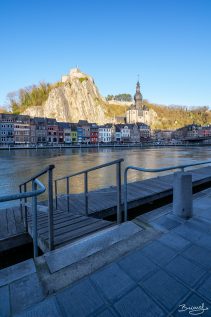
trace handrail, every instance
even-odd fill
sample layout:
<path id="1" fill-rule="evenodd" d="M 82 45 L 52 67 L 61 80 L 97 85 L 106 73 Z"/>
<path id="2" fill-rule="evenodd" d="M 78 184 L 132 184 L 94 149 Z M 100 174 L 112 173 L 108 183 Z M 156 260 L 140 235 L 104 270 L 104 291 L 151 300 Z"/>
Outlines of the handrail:
<path id="1" fill-rule="evenodd" d="M 116 173 L 117 193 L 117 223 L 121 223 L 121 163 L 125 160 L 122 158 L 117 160 L 116 160 L 103 164 L 75 173 L 68 175 L 65 176 L 54 180 L 55 184 L 56 209 L 58 205 L 58 198 L 57 200 L 58 195 L 57 188 L 57 182 L 62 180 L 66 180 L 66 187 L 67 203 L 67 207 L 68 213 L 70 210 L 70 203 L 69 199 L 70 189 L 69 179 L 76 176 L 84 174 L 84 188 L 85 208 L 85 215 L 88 216 L 88 173 L 96 170 L 99 169 L 113 165 L 116 165 Z"/>
<path id="2" fill-rule="evenodd" d="M 46 188 L 38 179 L 35 179 L 36 184 L 41 187 L 40 189 L 28 192 L 20 193 L 9 195 L 0 196 L 0 202 L 4 202 L 8 201 L 21 199 L 26 198 L 37 196 L 45 192 Z"/>
<path id="3" fill-rule="evenodd" d="M 202 165 L 209 164 L 211 163 L 211 161 L 202 161 L 204 162 L 200 162 L 191 164 L 186 164 L 175 166 L 166 167 L 162 168 L 149 169 L 140 167 L 132 166 L 128 166 L 125 168 L 124 175 L 124 221 L 127 221 L 128 216 L 127 191 L 127 184 L 128 186 L 127 180 L 127 176 L 128 172 L 130 169 L 143 172 L 156 173 L 157 173 L 170 170 L 181 169 L 182 172 L 184 172 L 185 168 L 190 167 Z"/>
<path id="4" fill-rule="evenodd" d="M 117 160 L 116 160 L 103 164 L 97 166 L 78 172 L 68 175 L 65 176 L 57 179 L 55 179 L 55 181 L 59 181 L 64 179 L 73 177 L 79 175 L 86 173 L 102 168 L 122 162 L 125 160 L 123 159 L 119 159 Z"/>
<path id="5" fill-rule="evenodd" d="M 26 192 L 27 192 L 27 184 L 31 182 L 32 184 L 32 191 L 35 192 L 37 191 L 37 185 L 42 184 L 37 178 L 47 173 L 48 175 L 48 218 L 49 240 L 49 250 L 53 250 L 54 246 L 54 238 L 53 215 L 53 169 L 56 167 L 53 165 L 49 165 L 41 171 L 35 175 L 31 177 L 24 182 L 19 185 L 19 189 L 20 193 L 19 195 L 23 195 L 20 198 L 20 202 L 21 212 L 23 215 L 23 206 L 24 208 L 24 223 L 26 231 L 27 233 L 28 229 L 28 220 L 27 199 L 28 197 L 32 197 L 32 216 L 33 232 L 34 252 L 34 256 L 35 258 L 38 254 L 37 229 L 37 196 L 35 195 L 28 196 Z M 24 200 L 22 204 L 22 202 L 23 198 Z M 23 193 L 22 191 L 23 188 Z"/>
<path id="6" fill-rule="evenodd" d="M 14 200 L 20 199 L 21 202 L 24 197 L 24 202 L 26 202 L 27 198 L 32 198 L 32 205 L 33 215 L 32 213 L 33 219 L 33 242 L 34 256 L 35 258 L 38 254 L 38 250 L 37 233 L 37 196 L 40 195 L 45 192 L 46 188 L 38 179 L 33 179 L 32 184 L 32 191 L 16 194 L 0 196 L 0 202 L 4 202 Z M 41 187 L 39 188 L 41 189 L 37 189 L 37 186 Z M 21 206 L 22 208 L 22 203 Z"/>
<path id="7" fill-rule="evenodd" d="M 49 165 L 40 172 L 31 177 L 24 182 L 20 184 L 19 185 L 19 186 L 23 186 L 23 185 L 28 183 L 41 176 L 46 173 L 50 170 L 53 170 L 55 167 L 55 165 Z"/>

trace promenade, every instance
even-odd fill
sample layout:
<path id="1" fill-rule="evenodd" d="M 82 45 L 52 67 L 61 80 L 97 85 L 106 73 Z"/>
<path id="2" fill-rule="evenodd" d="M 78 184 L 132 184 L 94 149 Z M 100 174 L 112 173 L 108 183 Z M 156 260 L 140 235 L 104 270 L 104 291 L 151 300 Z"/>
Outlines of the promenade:
<path id="1" fill-rule="evenodd" d="M 162 316 L 166 317 L 175 316 L 191 316 L 197 313 L 203 316 L 211 316 L 211 279 L 210 275 L 211 267 L 211 189 L 207 189 L 194 195 L 193 204 L 194 215 L 191 219 L 185 220 L 172 214 L 172 204 L 163 207 L 138 217 L 134 220 L 105 230 L 70 246 L 65 246 L 60 249 L 50 252 L 33 260 L 32 259 L 0 271 L 0 316 L 56 316 L 83 316 L 140 316 L 147 317 Z M 123 226 L 125 235 L 118 230 Z M 106 242 L 109 236 L 111 242 Z"/>

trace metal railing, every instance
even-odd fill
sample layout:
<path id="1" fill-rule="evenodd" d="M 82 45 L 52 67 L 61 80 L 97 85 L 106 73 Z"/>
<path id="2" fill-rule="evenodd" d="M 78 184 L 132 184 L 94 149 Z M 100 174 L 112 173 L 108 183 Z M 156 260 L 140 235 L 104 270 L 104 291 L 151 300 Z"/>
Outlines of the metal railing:
<path id="1" fill-rule="evenodd" d="M 166 171 L 180 169 L 183 173 L 185 169 L 186 168 L 201 165 L 210 164 L 211 162 L 211 161 L 205 161 L 201 162 L 190 164 L 174 166 L 167 167 L 154 169 L 148 169 L 139 167 L 131 166 L 127 166 L 124 172 L 124 221 L 127 221 L 128 215 L 128 201 L 127 196 L 128 196 L 127 192 L 128 178 L 127 178 L 129 169 L 130 170 L 134 170 L 142 172 L 157 173 Z"/>
<path id="2" fill-rule="evenodd" d="M 125 160 L 123 159 L 119 159 L 113 161 L 84 170 L 83 170 L 79 172 L 64 176 L 55 180 L 55 188 L 56 206 L 57 209 L 58 205 L 58 185 L 57 187 L 58 181 L 65 180 L 66 180 L 66 187 L 67 203 L 67 207 L 68 213 L 70 210 L 70 182 L 70 178 L 80 175 L 84 174 L 84 190 L 85 210 L 85 215 L 88 216 L 88 173 L 89 173 L 98 169 L 104 168 L 112 165 L 116 165 L 116 175 L 117 195 L 117 223 L 121 223 L 121 163 Z"/>
<path id="3" fill-rule="evenodd" d="M 54 242 L 53 221 L 53 169 L 56 167 L 53 165 L 49 165 L 45 169 L 33 176 L 28 179 L 24 182 L 19 185 L 19 189 L 20 193 L 19 196 L 20 202 L 20 206 L 22 214 L 24 214 L 24 223 L 26 231 L 28 231 L 28 213 L 27 198 L 32 197 L 32 221 L 33 239 L 34 257 L 38 256 L 38 252 L 37 223 L 37 199 L 38 193 L 37 195 L 31 194 L 36 192 L 38 184 L 43 186 L 45 190 L 42 193 L 47 189 L 37 178 L 45 174 L 48 174 L 48 184 L 47 188 L 48 194 L 48 217 L 49 239 L 49 250 L 53 250 L 54 246 Z M 32 192 L 27 192 L 27 184 L 32 183 Z M 23 211 L 24 208 L 24 213 Z"/>
<path id="4" fill-rule="evenodd" d="M 38 196 L 45 192 L 46 188 L 38 179 L 34 179 L 32 185 L 32 191 L 21 193 L 8 195 L 0 196 L 0 203 L 3 202 L 17 200 L 21 199 L 20 200 L 20 202 L 23 198 L 25 200 L 28 198 L 32 198 L 32 203 L 33 215 L 33 225 L 34 231 L 33 240 L 34 256 L 35 258 L 38 254 L 38 250 L 37 245 L 38 245 L 37 240 L 37 211 L 36 213 L 37 207 L 37 196 Z M 39 188 L 41 189 L 37 189 L 37 186 L 41 187 Z"/>

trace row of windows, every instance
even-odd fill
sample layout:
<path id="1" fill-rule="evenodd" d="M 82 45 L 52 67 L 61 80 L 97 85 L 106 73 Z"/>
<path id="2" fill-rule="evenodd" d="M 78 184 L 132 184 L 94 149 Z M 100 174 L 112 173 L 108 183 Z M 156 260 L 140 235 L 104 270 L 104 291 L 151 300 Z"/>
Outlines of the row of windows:
<path id="1" fill-rule="evenodd" d="M 4 124 L 2 124 L 1 123 L 0 128 L 13 128 L 13 125 L 7 124 L 8 125 Z"/>

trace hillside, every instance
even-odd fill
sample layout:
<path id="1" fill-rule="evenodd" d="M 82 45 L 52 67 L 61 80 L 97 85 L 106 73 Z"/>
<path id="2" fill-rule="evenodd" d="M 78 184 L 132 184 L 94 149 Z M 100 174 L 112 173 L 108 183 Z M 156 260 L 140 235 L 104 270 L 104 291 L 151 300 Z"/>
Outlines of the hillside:
<path id="1" fill-rule="evenodd" d="M 122 102 L 114 100 L 107 100 L 101 96 L 95 83 L 92 77 L 82 72 L 78 69 L 72 69 L 69 75 L 63 76 L 62 81 L 54 84 L 49 84 L 41 83 L 37 86 L 33 86 L 26 89 L 20 89 L 17 96 L 10 95 L 10 106 L 13 112 L 17 114 L 20 113 L 32 116 L 51 117 L 55 118 L 59 121 L 77 122 L 80 120 L 87 120 L 90 122 L 95 122 L 99 124 L 103 124 L 109 122 L 113 122 L 116 116 L 124 117 L 125 113 L 131 102 Z M 151 124 L 153 129 L 176 129 L 192 123 L 204 125 L 211 124 L 211 113 L 207 107 L 200 107 L 190 109 L 186 107 L 172 106 L 156 105 L 144 99 L 144 104 L 156 115 L 152 116 L 153 120 Z"/>

